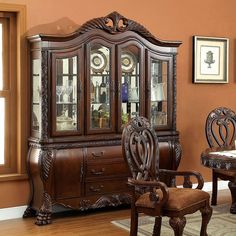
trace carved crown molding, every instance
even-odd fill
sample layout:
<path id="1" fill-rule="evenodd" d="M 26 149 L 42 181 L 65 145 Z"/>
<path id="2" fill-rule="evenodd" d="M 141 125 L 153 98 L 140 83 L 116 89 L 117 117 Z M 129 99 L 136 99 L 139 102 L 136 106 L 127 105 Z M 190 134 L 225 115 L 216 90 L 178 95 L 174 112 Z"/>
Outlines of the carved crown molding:
<path id="1" fill-rule="evenodd" d="M 126 18 L 117 12 L 115 11 L 104 17 L 93 18 L 85 23 L 73 33 L 66 35 L 53 35 L 41 34 L 27 37 L 32 43 L 33 41 L 42 40 L 58 40 L 62 38 L 70 40 L 88 32 L 92 30 L 99 29 L 113 35 L 123 33 L 129 31 L 134 32 L 145 38 L 152 43 L 159 46 L 174 47 L 178 47 L 183 42 L 179 41 L 169 41 L 161 40 L 157 38 L 152 34 L 142 25 L 133 20 Z"/>
<path id="2" fill-rule="evenodd" d="M 182 42 L 170 42 L 158 40 L 155 36 L 150 33 L 145 27 L 133 20 L 127 18 L 118 13 L 118 12 L 114 11 L 106 16 L 92 19 L 83 24 L 75 33 L 79 35 L 90 31 L 91 30 L 96 29 L 100 29 L 105 31 L 111 34 L 117 34 L 122 33 L 127 31 L 131 31 L 135 32 L 143 37 L 144 37 L 153 43 L 162 46 L 164 46 L 168 44 L 168 46 L 174 46 L 178 47 L 181 43 Z"/>
<path id="3" fill-rule="evenodd" d="M 93 29 L 99 29 L 104 30 L 110 33 L 111 34 L 116 34 L 121 33 L 127 31 L 134 31 L 146 37 L 156 38 L 147 30 L 147 29 L 140 24 L 132 20 L 128 19 L 117 12 L 115 11 L 104 17 L 95 18 L 88 21 L 81 26 L 77 31 L 78 34 L 82 34 L 89 31 Z"/>

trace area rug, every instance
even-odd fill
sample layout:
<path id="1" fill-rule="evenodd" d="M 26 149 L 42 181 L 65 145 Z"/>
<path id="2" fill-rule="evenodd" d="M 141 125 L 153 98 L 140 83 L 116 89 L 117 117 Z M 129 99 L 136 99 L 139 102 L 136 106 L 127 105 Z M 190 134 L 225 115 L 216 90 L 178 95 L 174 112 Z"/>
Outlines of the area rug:
<path id="1" fill-rule="evenodd" d="M 231 214 L 229 213 L 230 207 L 231 206 L 228 204 L 213 206 L 213 212 L 212 217 L 209 223 L 207 228 L 208 236 L 236 236 L 236 215 Z M 184 236 L 200 236 L 201 220 L 201 215 L 199 211 L 191 215 L 186 216 L 187 223 L 184 229 Z M 138 236 L 151 236 L 153 228 L 154 222 L 154 218 L 147 216 L 140 216 L 139 219 Z M 169 218 L 163 217 L 162 221 L 161 236 L 173 236 L 174 234 L 173 230 L 169 225 Z M 129 231 L 130 227 L 130 219 L 123 219 L 125 220 L 112 221 L 113 224 L 126 230 Z"/>

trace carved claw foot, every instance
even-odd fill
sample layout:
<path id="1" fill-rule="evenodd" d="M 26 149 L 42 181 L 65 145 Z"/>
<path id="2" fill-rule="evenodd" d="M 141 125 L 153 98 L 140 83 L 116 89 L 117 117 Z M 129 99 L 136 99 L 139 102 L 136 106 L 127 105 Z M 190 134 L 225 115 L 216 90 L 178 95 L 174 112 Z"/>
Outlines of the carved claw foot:
<path id="1" fill-rule="evenodd" d="M 40 211 L 37 216 L 37 219 L 35 223 L 36 225 L 41 226 L 45 225 L 50 224 L 52 223 L 51 218 L 51 212 L 44 212 Z"/>
<path id="2" fill-rule="evenodd" d="M 232 204 L 230 210 L 231 215 L 232 214 L 236 214 L 236 202 L 235 202 L 233 203 Z"/>
<path id="3" fill-rule="evenodd" d="M 232 204 L 230 209 L 230 213 L 235 214 L 236 214 L 236 184 L 235 182 L 231 182 L 231 180 L 228 184 L 231 194 L 232 200 Z"/>
<path id="4" fill-rule="evenodd" d="M 34 217 L 36 214 L 36 212 L 32 207 L 28 206 L 24 212 L 23 217 L 24 218 Z"/>
<path id="5" fill-rule="evenodd" d="M 184 217 L 172 217 L 174 218 L 170 218 L 169 223 L 169 224 L 172 228 L 174 231 L 174 235 L 177 236 L 181 236 L 183 235 L 183 231 L 186 223 L 186 218 Z"/>

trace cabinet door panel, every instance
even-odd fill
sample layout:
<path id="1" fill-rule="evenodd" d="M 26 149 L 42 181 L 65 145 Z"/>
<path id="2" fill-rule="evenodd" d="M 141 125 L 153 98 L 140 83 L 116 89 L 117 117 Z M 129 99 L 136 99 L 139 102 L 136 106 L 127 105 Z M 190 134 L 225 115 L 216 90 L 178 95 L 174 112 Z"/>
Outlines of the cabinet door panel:
<path id="1" fill-rule="evenodd" d="M 56 199 L 72 197 L 77 197 L 81 196 L 82 192 L 83 164 L 83 153 L 82 149 L 67 149 L 63 150 L 57 150 L 54 165 L 54 182 L 55 180 L 54 187 L 55 197 Z"/>

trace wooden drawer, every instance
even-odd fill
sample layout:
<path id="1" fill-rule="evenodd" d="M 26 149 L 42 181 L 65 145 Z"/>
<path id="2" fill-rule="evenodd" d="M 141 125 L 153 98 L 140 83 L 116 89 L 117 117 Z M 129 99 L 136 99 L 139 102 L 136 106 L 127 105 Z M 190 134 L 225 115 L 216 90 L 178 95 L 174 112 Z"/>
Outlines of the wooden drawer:
<path id="1" fill-rule="evenodd" d="M 120 180 L 115 179 L 111 179 L 106 181 L 92 182 L 87 182 L 86 185 L 86 196 L 88 196 L 96 194 L 113 194 L 126 191 L 126 192 L 129 191 L 127 184 L 127 178 L 123 178 L 125 179 L 118 179 Z"/>
<path id="2" fill-rule="evenodd" d="M 114 161 L 115 162 L 100 163 L 102 162 L 96 163 L 89 163 L 87 166 L 86 175 L 86 179 L 90 178 L 94 178 L 112 176 L 128 176 L 128 169 L 126 163 L 123 161 L 116 162 Z"/>
<path id="3" fill-rule="evenodd" d="M 87 157 L 88 161 L 95 160 L 101 160 L 113 158 L 119 158 L 123 159 L 122 153 L 122 149 L 121 146 L 105 146 L 103 147 L 97 147 L 87 148 Z"/>

